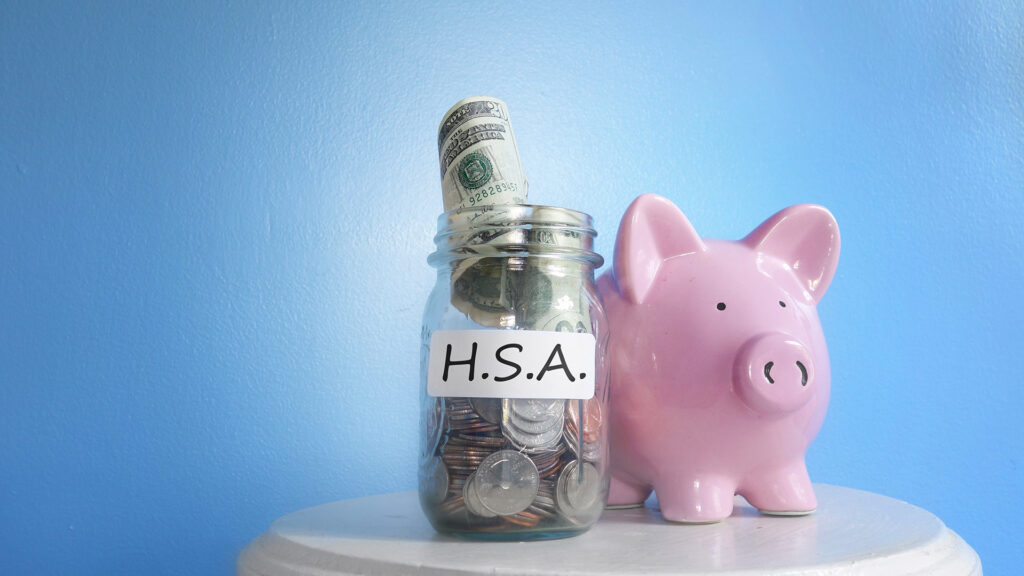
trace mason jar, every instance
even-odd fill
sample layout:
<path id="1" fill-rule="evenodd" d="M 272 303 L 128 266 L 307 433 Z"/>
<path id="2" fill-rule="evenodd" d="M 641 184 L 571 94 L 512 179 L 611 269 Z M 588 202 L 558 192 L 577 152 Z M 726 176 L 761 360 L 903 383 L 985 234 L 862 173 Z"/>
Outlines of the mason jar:
<path id="1" fill-rule="evenodd" d="M 585 531 L 598 519 L 606 502 L 609 482 L 607 365 L 605 355 L 608 332 L 605 314 L 594 284 L 594 273 L 604 260 L 592 250 L 595 232 L 589 215 L 564 208 L 516 204 L 479 206 L 448 211 L 439 217 L 435 250 L 427 260 L 437 271 L 437 281 L 425 307 L 422 333 L 419 492 L 424 513 L 438 532 L 488 539 L 530 539 L 566 537 Z"/>

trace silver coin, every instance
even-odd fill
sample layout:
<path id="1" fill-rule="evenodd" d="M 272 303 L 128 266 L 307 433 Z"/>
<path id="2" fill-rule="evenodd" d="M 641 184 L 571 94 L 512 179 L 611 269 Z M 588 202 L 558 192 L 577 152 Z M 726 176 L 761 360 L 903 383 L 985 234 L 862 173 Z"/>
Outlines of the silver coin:
<path id="1" fill-rule="evenodd" d="M 502 400 L 497 398 L 470 398 L 470 403 L 477 414 L 486 421 L 492 424 L 497 424 L 501 422 L 502 418 Z"/>
<path id="2" fill-rule="evenodd" d="M 595 442 L 591 443 L 583 443 L 582 455 L 584 460 L 591 462 L 599 462 L 602 458 L 602 451 L 600 442 Z"/>
<path id="3" fill-rule="evenodd" d="M 592 464 L 584 462 L 581 467 L 578 460 L 569 463 L 564 467 L 558 479 L 556 500 L 560 510 L 567 515 L 573 515 L 592 506 L 597 501 L 599 494 L 600 478 L 597 470 Z"/>
<path id="4" fill-rule="evenodd" d="M 564 421 L 563 417 L 559 416 L 555 416 L 539 421 L 523 419 L 514 414 L 510 414 L 508 420 L 508 424 L 512 425 L 521 431 L 530 434 L 539 434 L 547 432 L 553 428 L 561 428 Z"/>
<path id="5" fill-rule="evenodd" d="M 498 515 L 484 507 L 478 496 L 476 477 L 474 473 L 467 478 L 463 488 L 463 498 L 467 511 L 475 515 L 488 518 L 492 518 Z"/>
<path id="6" fill-rule="evenodd" d="M 561 399 L 512 399 L 507 401 L 508 405 L 507 410 L 512 414 L 524 419 L 536 421 L 546 421 L 553 417 L 560 417 L 564 414 L 565 406 L 565 400 Z"/>
<path id="7" fill-rule="evenodd" d="M 536 434 L 531 434 L 520 429 L 510 422 L 503 423 L 502 430 L 506 437 L 515 445 L 526 450 L 531 451 L 549 449 L 557 446 L 563 434 L 563 423 L 560 419 L 557 425 L 547 431 Z"/>
<path id="8" fill-rule="evenodd" d="M 449 484 L 449 475 L 446 466 L 439 457 L 432 457 L 425 467 L 423 467 L 421 473 L 421 481 L 422 491 L 425 497 L 430 501 L 435 503 L 439 503 L 443 501 L 447 495 Z"/>
<path id="9" fill-rule="evenodd" d="M 424 414 L 424 443 L 422 447 L 423 452 L 422 456 L 433 455 L 437 448 L 441 438 L 444 418 L 444 408 L 440 398 L 435 398 L 432 409 L 428 408 Z"/>
<path id="10" fill-rule="evenodd" d="M 474 476 L 475 495 L 483 506 L 494 513 L 501 515 L 517 514 L 529 507 L 537 494 L 540 479 L 538 469 L 527 456 L 512 450 L 500 450 L 483 461 Z"/>
<path id="11" fill-rule="evenodd" d="M 544 510 L 554 510 L 556 505 L 555 501 L 552 497 L 538 495 L 533 505 Z"/>

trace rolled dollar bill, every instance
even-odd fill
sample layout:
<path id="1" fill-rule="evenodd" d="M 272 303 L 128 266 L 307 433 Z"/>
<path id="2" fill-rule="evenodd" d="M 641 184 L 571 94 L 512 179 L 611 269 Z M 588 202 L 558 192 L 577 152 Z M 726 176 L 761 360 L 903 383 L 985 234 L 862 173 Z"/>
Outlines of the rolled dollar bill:
<path id="1" fill-rule="evenodd" d="M 529 329 L 543 331 L 592 333 L 591 324 L 590 303 L 587 299 L 582 277 L 569 270 L 560 270 L 555 266 L 540 263 L 526 266 L 520 289 L 524 297 L 521 304 L 524 323 Z"/>
<path id="2" fill-rule="evenodd" d="M 445 211 L 472 206 L 499 204 L 526 204 L 528 183 L 520 164 L 519 154 L 509 118 L 507 103 L 495 98 L 481 96 L 463 99 L 446 112 L 439 127 L 437 138 L 444 207 Z"/>
<path id="3" fill-rule="evenodd" d="M 549 257 L 578 252 L 588 240 L 567 217 L 563 209 L 553 207 L 492 205 L 452 211 L 445 216 L 460 232 L 449 236 L 446 241 L 452 246 L 452 253 L 462 255 L 452 264 L 452 304 L 483 326 L 514 326 L 531 329 L 555 330 L 556 322 L 547 327 L 549 314 L 568 312 L 583 314 L 582 323 L 589 327 L 589 310 L 579 307 L 586 303 L 580 300 L 581 281 L 576 272 L 561 265 L 546 264 Z M 530 246 L 534 257 L 526 258 L 512 256 L 522 253 L 525 246 Z M 565 225 L 545 225 L 537 224 L 551 220 Z M 552 298 L 552 287 L 557 291 L 557 300 Z"/>

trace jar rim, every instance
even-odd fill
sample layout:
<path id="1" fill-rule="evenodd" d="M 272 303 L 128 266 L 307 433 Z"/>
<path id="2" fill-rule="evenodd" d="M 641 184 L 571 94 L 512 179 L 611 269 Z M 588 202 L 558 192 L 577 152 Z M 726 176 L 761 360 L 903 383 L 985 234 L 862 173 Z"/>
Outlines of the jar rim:
<path id="1" fill-rule="evenodd" d="M 463 224 L 479 225 L 497 221 L 506 222 L 512 221 L 520 223 L 542 223 L 553 225 L 577 227 L 587 231 L 591 236 L 596 236 L 590 215 L 581 211 L 557 206 L 533 204 L 492 204 L 455 208 L 442 213 L 437 217 L 437 226 L 438 234 L 454 225 Z"/>
<path id="2" fill-rule="evenodd" d="M 490 205 L 456 208 L 442 213 L 437 220 L 437 233 L 433 239 L 438 249 L 428 257 L 428 262 L 436 267 L 452 260 L 477 257 L 541 257 L 585 260 L 597 270 L 605 260 L 592 250 L 593 240 L 597 234 L 590 215 L 580 211 L 562 207 L 530 204 L 495 204 Z M 530 231 L 547 230 L 567 236 L 577 235 L 579 240 L 565 245 L 553 245 L 529 241 Z M 519 231 L 498 240 L 477 242 L 471 240 L 488 234 Z M 473 247 L 487 246 L 484 254 Z"/>

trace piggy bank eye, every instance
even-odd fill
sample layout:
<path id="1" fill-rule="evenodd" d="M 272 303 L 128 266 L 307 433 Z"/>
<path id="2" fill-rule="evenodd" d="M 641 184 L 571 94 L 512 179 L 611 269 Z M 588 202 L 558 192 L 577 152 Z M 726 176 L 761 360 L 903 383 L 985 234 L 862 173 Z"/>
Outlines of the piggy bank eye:
<path id="1" fill-rule="evenodd" d="M 778 303 L 781 307 L 785 308 L 786 307 L 786 303 L 785 302 L 780 300 Z"/>
<path id="2" fill-rule="evenodd" d="M 719 302 L 717 305 L 717 309 L 721 311 L 726 309 L 726 304 L 723 302 Z"/>

